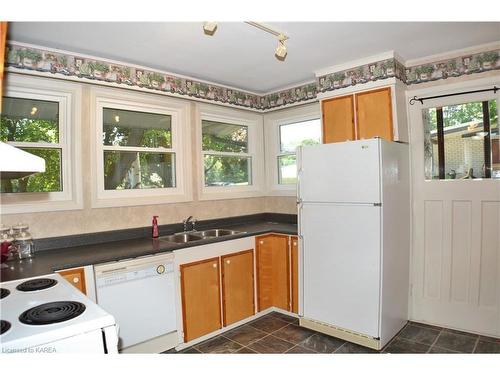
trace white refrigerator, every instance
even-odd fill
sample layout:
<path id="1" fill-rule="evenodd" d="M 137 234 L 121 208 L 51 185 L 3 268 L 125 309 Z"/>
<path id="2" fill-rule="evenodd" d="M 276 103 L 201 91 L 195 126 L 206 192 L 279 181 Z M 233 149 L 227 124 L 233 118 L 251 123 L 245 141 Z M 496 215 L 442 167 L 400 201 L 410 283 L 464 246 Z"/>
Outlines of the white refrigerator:
<path id="1" fill-rule="evenodd" d="M 372 139 L 302 147 L 297 151 L 298 177 L 297 191 L 298 197 L 300 253 L 300 286 L 301 300 L 299 311 L 301 325 L 369 347 L 380 349 L 407 323 L 409 272 L 409 255 L 410 241 L 409 230 L 410 214 L 408 145 L 376 138 Z"/>

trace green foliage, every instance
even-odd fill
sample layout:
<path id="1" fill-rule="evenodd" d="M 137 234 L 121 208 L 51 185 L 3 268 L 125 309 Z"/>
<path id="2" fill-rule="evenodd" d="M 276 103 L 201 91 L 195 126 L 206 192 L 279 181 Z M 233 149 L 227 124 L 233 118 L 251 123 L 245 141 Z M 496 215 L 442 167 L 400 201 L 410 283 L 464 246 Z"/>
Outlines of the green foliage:
<path id="1" fill-rule="evenodd" d="M 205 185 L 208 186 L 243 185 L 247 185 L 251 183 L 249 176 L 249 166 L 250 158 L 230 156 L 205 155 L 204 159 L 205 179 Z"/>
<path id="2" fill-rule="evenodd" d="M 93 72 L 98 71 L 104 73 L 110 72 L 109 71 L 110 67 L 106 64 L 105 64 L 98 62 L 92 62 L 88 64 L 90 65 L 89 66 L 92 71 Z"/>
<path id="3" fill-rule="evenodd" d="M 150 81 L 155 81 L 159 83 L 160 84 L 161 84 L 166 81 L 165 80 L 164 76 L 158 73 L 151 73 L 149 76 Z"/>
<path id="4" fill-rule="evenodd" d="M 443 107 L 443 122 L 445 127 L 466 123 L 473 121 L 480 121 L 481 123 L 483 117 L 482 102 L 470 102 L 460 105 L 456 105 Z M 490 117 L 490 126 L 494 127 L 498 126 L 498 119 L 497 100 L 490 100 L 488 104 Z M 436 108 L 431 108 L 427 110 L 428 112 L 428 122 L 429 130 L 437 130 L 437 123 Z"/>
<path id="5" fill-rule="evenodd" d="M 25 148 L 25 150 L 44 159 L 46 163 L 46 172 L 30 176 L 20 179 L 15 179 L 9 180 L 5 179 L 1 181 L 1 192 L 53 192 L 62 190 L 61 167 L 61 150 L 48 148 Z M 48 120 L 39 119 L 21 118 L 2 116 L 0 120 L 0 140 L 5 142 L 9 141 L 22 142 L 35 142 L 58 143 L 59 139 L 59 131 L 57 122 Z"/>
<path id="6" fill-rule="evenodd" d="M 37 174 L 23 178 L 10 180 L 4 179 L 1 180 L 1 192 L 53 192 L 62 191 L 61 164 L 61 149 L 22 148 L 26 151 L 45 159 L 46 167 L 46 172 Z"/>
<path id="7" fill-rule="evenodd" d="M 143 152 L 109 151 L 105 151 L 104 156 L 104 175 L 105 189 L 109 190 L 138 189 L 163 188 L 173 187 L 175 184 L 174 154 Z"/>
<path id="8" fill-rule="evenodd" d="M 26 58 L 32 60 L 35 64 L 41 61 L 42 57 L 41 53 L 35 50 L 27 49 L 19 51 L 19 55 L 21 58 L 22 59 Z"/>

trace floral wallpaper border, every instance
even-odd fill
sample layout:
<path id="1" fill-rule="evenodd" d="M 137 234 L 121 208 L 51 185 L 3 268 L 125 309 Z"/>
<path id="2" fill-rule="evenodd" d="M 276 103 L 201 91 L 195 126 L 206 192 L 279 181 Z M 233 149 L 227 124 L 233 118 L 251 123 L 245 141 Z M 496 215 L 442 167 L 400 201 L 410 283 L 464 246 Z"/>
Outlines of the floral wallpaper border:
<path id="1" fill-rule="evenodd" d="M 21 69 L 30 70 L 80 78 L 84 80 L 113 83 L 130 87 L 136 87 L 173 94 L 181 95 L 243 107 L 255 109 L 263 109 L 261 101 L 262 97 L 254 94 L 217 85 L 210 84 L 191 79 L 163 73 L 156 71 L 138 68 L 86 58 L 76 55 L 59 53 L 13 44 L 8 44 L 6 50 L 6 66 Z"/>
<path id="2" fill-rule="evenodd" d="M 430 63 L 405 68 L 406 84 L 409 85 L 444 79 L 488 71 L 500 69 L 500 49 L 478 53 L 465 55 L 454 58 L 442 60 Z"/>
<path id="3" fill-rule="evenodd" d="M 318 92 L 325 92 L 352 86 L 389 78 L 396 77 L 405 83 L 405 69 L 403 65 L 394 58 L 387 59 L 355 67 L 348 69 L 330 73 L 322 76 L 317 77 Z"/>
<path id="4" fill-rule="evenodd" d="M 391 58 L 320 76 L 314 81 L 262 96 L 234 89 L 147 69 L 141 69 L 120 64 L 101 61 L 66 53 L 61 53 L 10 43 L 6 49 L 6 67 L 49 73 L 91 81 L 112 83 L 133 88 L 135 87 L 175 95 L 216 102 L 237 107 L 263 111 L 313 101 L 317 98 L 318 93 L 330 91 L 365 83 L 394 77 L 408 85 L 416 84 L 500 69 L 500 49 L 467 55 L 420 65 L 406 67 L 395 58 Z"/>

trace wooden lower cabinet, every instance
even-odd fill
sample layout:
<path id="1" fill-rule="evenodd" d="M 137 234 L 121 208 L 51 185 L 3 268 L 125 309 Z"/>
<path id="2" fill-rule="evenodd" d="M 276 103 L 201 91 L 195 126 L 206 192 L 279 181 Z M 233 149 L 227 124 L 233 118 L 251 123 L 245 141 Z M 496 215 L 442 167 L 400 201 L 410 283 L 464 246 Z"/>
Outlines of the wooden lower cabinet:
<path id="1" fill-rule="evenodd" d="M 183 320 L 184 338 L 186 342 L 222 328 L 221 327 L 220 282 L 219 263 L 219 258 L 214 258 L 192 263 L 180 265 Z"/>
<path id="2" fill-rule="evenodd" d="M 255 314 L 254 299 L 254 279 L 253 275 L 254 271 L 254 260 L 253 250 L 249 250 L 221 257 L 222 273 L 223 316 L 224 326 L 226 326 L 251 316 Z"/>
<path id="3" fill-rule="evenodd" d="M 82 292 L 82 293 L 86 294 L 86 287 L 85 272 L 84 268 L 74 268 L 76 269 L 71 269 L 59 271 L 56 273 L 58 273 L 63 277 L 72 285 Z"/>
<path id="4" fill-rule="evenodd" d="M 298 237 L 292 235 L 291 240 L 290 248 L 291 270 L 291 311 L 294 313 L 298 313 L 298 255 L 299 257 L 298 250 Z"/>
<path id="5" fill-rule="evenodd" d="M 257 280 L 258 300 L 258 310 L 261 311 L 274 306 L 289 311 L 290 309 L 290 284 L 289 261 L 289 236 L 272 234 L 256 237 Z"/>

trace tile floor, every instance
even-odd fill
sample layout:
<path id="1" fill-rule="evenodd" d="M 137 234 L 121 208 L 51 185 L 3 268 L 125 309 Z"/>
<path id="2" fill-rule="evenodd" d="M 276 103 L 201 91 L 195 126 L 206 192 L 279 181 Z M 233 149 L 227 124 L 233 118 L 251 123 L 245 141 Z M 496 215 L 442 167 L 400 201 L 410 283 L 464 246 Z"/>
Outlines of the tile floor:
<path id="1" fill-rule="evenodd" d="M 276 312 L 272 312 L 260 318 L 179 352 L 178 353 L 317 353 L 379 353 L 373 350 L 313 331 L 299 326 L 298 319 Z M 380 353 L 500 353 L 500 339 L 482 336 L 413 322 L 409 322 L 389 344 Z M 164 353 L 177 353 L 174 348 Z"/>

